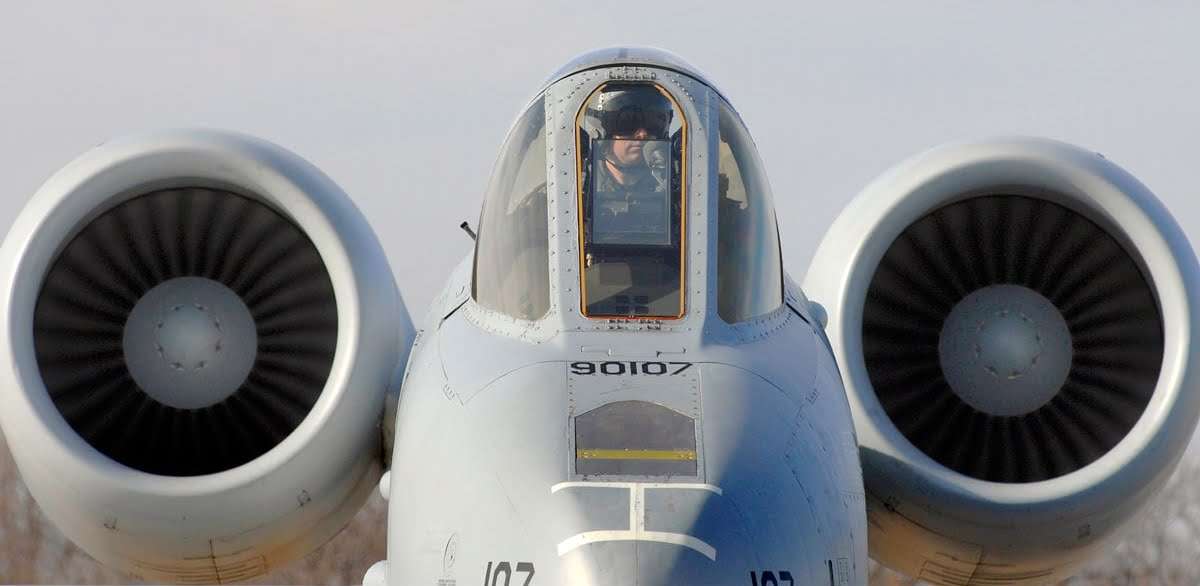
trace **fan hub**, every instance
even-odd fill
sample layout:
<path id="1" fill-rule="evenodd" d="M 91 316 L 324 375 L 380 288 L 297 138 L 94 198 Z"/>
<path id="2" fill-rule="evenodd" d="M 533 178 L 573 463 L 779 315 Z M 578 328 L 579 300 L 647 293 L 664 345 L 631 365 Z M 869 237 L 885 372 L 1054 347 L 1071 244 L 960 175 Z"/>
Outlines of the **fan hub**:
<path id="1" fill-rule="evenodd" d="M 125 325 L 123 345 L 130 374 L 141 389 L 160 403 L 181 409 L 198 409 L 218 403 L 236 392 L 246 379 L 254 365 L 258 343 L 254 320 L 248 308 L 237 294 L 222 284 L 206 278 L 189 276 L 171 279 L 152 288 L 135 305 Z"/>
<path id="2" fill-rule="evenodd" d="M 1019 416 L 1037 410 L 1056 396 L 1069 375 L 1072 363 L 1072 338 L 1066 322 L 1061 313 L 1049 300 L 1031 289 L 1020 285 L 1000 284 L 985 287 L 970 294 L 954 306 L 944 323 L 939 339 L 939 359 L 948 384 L 962 400 L 981 412 L 996 416 Z"/>

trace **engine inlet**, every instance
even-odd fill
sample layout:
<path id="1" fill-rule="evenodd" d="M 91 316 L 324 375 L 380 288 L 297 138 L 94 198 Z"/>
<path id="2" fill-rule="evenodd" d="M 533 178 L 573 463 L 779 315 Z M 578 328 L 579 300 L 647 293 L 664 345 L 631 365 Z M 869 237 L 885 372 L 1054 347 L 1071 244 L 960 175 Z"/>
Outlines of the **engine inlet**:
<path id="1" fill-rule="evenodd" d="M 970 477 L 999 482 L 1033 482 L 1057 477 L 1079 469 L 1104 455 L 1130 431 L 1145 409 L 1156 385 L 1163 356 L 1163 328 L 1155 293 L 1132 255 L 1098 225 L 1068 208 L 1046 200 L 1015 195 L 991 195 L 946 205 L 910 225 L 893 243 L 879 264 L 869 289 L 863 315 L 863 347 L 870 381 L 889 418 L 910 442 L 938 462 Z"/>
<path id="2" fill-rule="evenodd" d="M 306 417 L 322 391 L 332 365 L 337 335 L 337 309 L 330 277 L 314 244 L 296 225 L 262 202 L 227 191 L 190 188 L 158 191 L 126 201 L 88 222 L 62 250 L 44 278 L 34 315 L 34 341 L 39 370 L 55 406 L 75 431 L 98 451 L 127 466 L 149 473 L 174 476 L 208 475 L 248 463 L 283 441 Z"/>

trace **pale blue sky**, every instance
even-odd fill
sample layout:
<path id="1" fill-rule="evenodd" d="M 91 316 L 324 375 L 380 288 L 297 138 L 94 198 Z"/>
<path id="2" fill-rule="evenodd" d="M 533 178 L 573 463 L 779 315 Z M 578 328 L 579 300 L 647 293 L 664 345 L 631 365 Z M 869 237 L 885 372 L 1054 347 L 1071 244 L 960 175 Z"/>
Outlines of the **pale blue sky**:
<path id="1" fill-rule="evenodd" d="M 599 46 L 632 43 L 667 47 L 708 72 L 740 110 L 759 146 L 776 194 L 787 268 L 799 281 L 826 226 L 856 190 L 893 163 L 943 141 L 997 134 L 1042 134 L 1099 150 L 1134 173 L 1164 199 L 1195 243 L 1200 241 L 1200 209 L 1194 201 L 1195 137 L 1200 136 L 1199 4 L 1151 8 L 1146 3 L 1068 2 L 919 2 L 856 4 L 784 2 L 688 3 L 601 1 L 590 3 L 460 2 L 237 2 L 173 3 L 133 1 L 119 3 L 7 2 L 0 22 L 0 186 L 0 228 L 7 228 L 18 209 L 48 175 L 88 147 L 117 134 L 163 127 L 203 125 L 241 130 L 278 142 L 319 165 L 350 193 L 380 234 L 411 313 L 421 316 L 449 270 L 470 246 L 456 225 L 465 218 L 473 221 L 502 135 L 544 77 L 575 54 Z"/>

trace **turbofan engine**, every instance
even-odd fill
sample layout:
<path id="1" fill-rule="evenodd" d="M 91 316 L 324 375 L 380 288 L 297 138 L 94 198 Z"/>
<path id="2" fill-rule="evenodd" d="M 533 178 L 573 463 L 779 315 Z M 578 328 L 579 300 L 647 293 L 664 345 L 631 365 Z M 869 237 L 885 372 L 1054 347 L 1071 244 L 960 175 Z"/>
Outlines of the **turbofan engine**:
<path id="1" fill-rule="evenodd" d="M 805 281 L 805 292 L 830 316 L 826 331 L 842 371 L 857 430 L 867 494 L 870 554 L 885 565 L 935 584 L 1051 584 L 1066 578 L 1162 486 L 1188 444 L 1198 418 L 1197 355 L 1190 341 L 1199 332 L 1197 262 L 1185 236 L 1163 206 L 1137 180 L 1097 154 L 1048 140 L 1006 139 L 941 147 L 906 161 L 871 184 L 835 221 L 819 248 Z"/>
<path id="2" fill-rule="evenodd" d="M 69 537 L 96 559 L 147 580 L 187 583 L 221 583 L 253 577 L 318 547 L 344 526 L 366 498 L 379 476 L 380 424 L 387 384 L 413 333 L 384 254 L 364 217 L 330 179 L 294 154 L 251 137 L 211 131 L 176 131 L 110 142 L 86 154 L 49 179 L 18 216 L 0 251 L 1 315 L 5 356 L 0 372 L 0 417 L 22 477 L 45 512 Z"/>

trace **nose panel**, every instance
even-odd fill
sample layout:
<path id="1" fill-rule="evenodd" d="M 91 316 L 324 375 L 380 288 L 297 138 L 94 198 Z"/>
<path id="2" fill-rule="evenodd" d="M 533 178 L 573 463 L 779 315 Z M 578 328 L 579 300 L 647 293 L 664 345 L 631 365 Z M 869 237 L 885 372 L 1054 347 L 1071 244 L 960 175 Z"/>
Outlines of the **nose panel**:
<path id="1" fill-rule="evenodd" d="M 743 569 L 755 567 L 753 549 L 733 503 L 712 486 L 691 484 L 607 483 L 599 487 L 593 483 L 569 483 L 559 486 L 558 494 L 576 491 L 576 502 L 588 524 L 588 531 L 565 536 L 556 546 L 569 584 L 617 585 L 740 584 L 749 578 Z"/>
<path id="2" fill-rule="evenodd" d="M 806 584 L 840 586 L 853 583 L 853 530 L 861 519 L 861 483 L 847 414 L 827 407 L 837 388 L 823 388 L 824 377 L 802 377 L 804 389 L 781 387 L 742 369 L 712 364 L 696 365 L 686 389 L 696 388 L 699 404 L 687 413 L 697 415 L 697 456 L 702 465 L 697 474 L 580 474 L 551 488 L 553 506 L 574 522 L 560 524 L 552 536 L 566 583 L 606 585 Z M 575 380 L 576 395 L 622 400 L 639 391 L 647 399 L 652 383 L 642 383 L 636 387 Z M 655 435 L 637 433 L 638 425 L 624 426 L 624 441 Z M 644 440 L 665 453 L 672 442 Z M 576 449 L 585 437 L 576 422 Z M 659 391 L 660 400 L 672 396 Z"/>
<path id="3" fill-rule="evenodd" d="M 568 536 L 557 544 L 557 552 L 561 556 L 597 543 L 629 541 L 667 544 L 691 550 L 712 561 L 716 561 L 718 539 L 734 528 L 729 522 L 736 520 L 730 517 L 703 520 L 714 531 L 705 531 L 703 536 L 696 533 L 701 527 L 701 516 L 719 510 L 715 498 L 723 495 L 717 486 L 688 483 L 612 482 L 565 482 L 551 488 L 554 493 L 577 491 L 581 493 L 574 504 L 587 513 L 580 515 L 592 524 L 588 529 Z M 610 497 L 613 492 L 622 492 L 622 498 L 616 501 Z M 612 506 L 622 501 L 626 505 L 622 508 Z"/>
<path id="4" fill-rule="evenodd" d="M 612 542 L 593 545 L 586 553 L 578 552 L 563 560 L 566 575 L 571 576 L 566 584 L 584 586 L 681 586 L 724 586 L 750 583 L 748 574 L 734 570 L 729 566 L 715 564 L 699 553 L 665 544 L 644 542 Z"/>
<path id="5" fill-rule="evenodd" d="M 853 541 L 866 530 L 861 481 L 848 413 L 833 403 L 840 389 L 824 376 L 799 375 L 792 384 L 776 384 L 743 368 L 707 363 L 677 362 L 662 373 L 638 359 L 636 376 L 626 359 L 623 375 L 615 362 L 538 364 L 509 373 L 463 404 L 440 392 L 408 395 L 404 407 L 412 412 L 430 403 L 442 407 L 440 414 L 399 420 L 398 431 L 439 441 L 397 443 L 390 502 L 389 567 L 395 584 L 459 582 L 486 570 L 489 584 L 524 584 L 528 574 L 536 584 L 613 586 L 742 585 L 852 586 L 867 553 Z M 686 471 L 657 467 L 658 457 L 686 455 Z M 411 464 L 422 458 L 438 462 L 438 475 L 418 475 Z M 655 427 L 661 421 L 678 422 L 679 434 Z M 467 443 L 482 430 L 486 430 L 487 442 Z M 423 534 L 398 528 L 435 526 Z M 450 565 L 446 552 L 449 542 L 457 544 Z"/>

